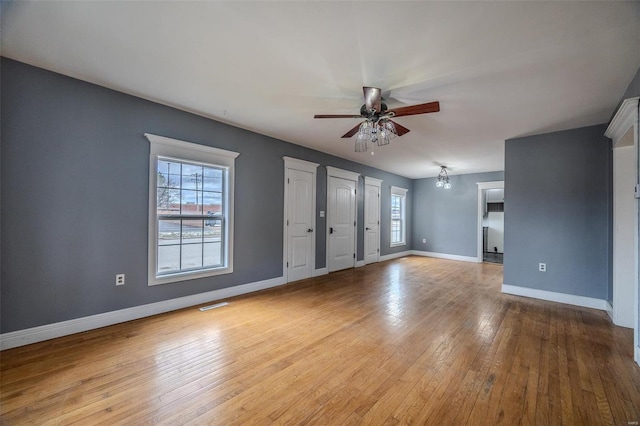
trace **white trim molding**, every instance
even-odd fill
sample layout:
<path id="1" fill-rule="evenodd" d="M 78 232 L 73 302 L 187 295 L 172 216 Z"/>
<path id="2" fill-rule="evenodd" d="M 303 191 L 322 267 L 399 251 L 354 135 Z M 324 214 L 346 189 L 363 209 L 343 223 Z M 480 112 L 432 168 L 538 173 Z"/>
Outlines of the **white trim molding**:
<path id="1" fill-rule="evenodd" d="M 412 255 L 412 250 L 408 250 L 406 251 L 399 252 L 395 253 L 391 253 L 386 255 L 381 255 L 379 260 L 381 261 L 379 262 L 405 257 Z"/>
<path id="2" fill-rule="evenodd" d="M 638 124 L 638 108 L 640 97 L 635 97 L 624 100 L 615 115 L 605 132 L 605 136 L 612 139 L 614 147 L 618 144 L 623 137 L 630 128 Z"/>
<path id="3" fill-rule="evenodd" d="M 364 180 L 365 185 L 371 185 L 381 187 L 383 181 L 379 179 L 367 176 L 366 177 L 365 175 Z"/>
<path id="4" fill-rule="evenodd" d="M 606 311 L 608 315 L 612 322 L 613 322 L 613 307 L 607 300 L 606 307 Z"/>
<path id="5" fill-rule="evenodd" d="M 291 157 L 283 156 L 283 159 L 285 163 L 285 167 L 308 172 L 312 173 L 316 173 L 317 168 L 320 164 L 312 162 Z"/>
<path id="6" fill-rule="evenodd" d="M 441 253 L 429 252 L 425 251 L 413 250 L 412 249 L 411 254 L 418 256 L 438 258 L 452 260 L 467 262 L 475 263 L 479 263 L 476 257 L 456 255 Z"/>
<path id="7" fill-rule="evenodd" d="M 148 231 L 148 285 L 170 284 L 181 281 L 233 273 L 234 219 L 234 194 L 235 160 L 240 154 L 236 152 L 152 134 L 144 133 L 150 144 Z M 225 237 L 222 241 L 223 264 L 221 267 L 203 268 L 190 271 L 181 271 L 164 275 L 158 274 L 157 266 L 158 242 L 157 187 L 159 159 L 174 159 L 178 162 L 189 162 L 205 166 L 210 166 L 218 168 L 224 171 L 223 209 L 222 214 L 224 219 L 222 223 Z"/>
<path id="8" fill-rule="evenodd" d="M 258 291 L 285 284 L 283 276 L 274 278 L 192 295 L 134 307 L 89 316 L 2 334 L 0 338 L 0 350 L 9 349 L 51 339 L 125 322 L 172 311 Z"/>
<path id="9" fill-rule="evenodd" d="M 568 294 L 517 286 L 503 284 L 502 289 L 502 293 L 527 297 L 577 306 L 606 311 L 607 309 L 607 300 L 599 299 L 588 297 Z"/>
<path id="10" fill-rule="evenodd" d="M 328 268 L 326 267 L 322 268 L 319 268 L 314 270 L 312 274 L 313 277 L 321 276 L 323 275 L 327 275 L 328 273 Z"/>
<path id="11" fill-rule="evenodd" d="M 348 180 L 358 182 L 360 175 L 359 173 L 349 171 L 337 168 L 330 166 L 326 166 L 327 178 L 331 176 Z"/>
<path id="12" fill-rule="evenodd" d="M 357 268 L 365 266 L 366 264 L 364 260 L 356 260 L 355 265 L 354 267 Z"/>

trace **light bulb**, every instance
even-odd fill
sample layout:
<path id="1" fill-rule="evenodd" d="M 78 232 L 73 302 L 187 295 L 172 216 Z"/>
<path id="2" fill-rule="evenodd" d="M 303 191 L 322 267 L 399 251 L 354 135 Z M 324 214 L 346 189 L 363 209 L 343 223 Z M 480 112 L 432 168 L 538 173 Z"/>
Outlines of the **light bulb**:
<path id="1" fill-rule="evenodd" d="M 442 180 L 438 180 L 436 184 L 437 185 L 435 186 L 439 188 L 444 186 L 444 182 Z"/>
<path id="2" fill-rule="evenodd" d="M 447 181 L 444 185 L 444 189 L 449 189 L 451 188 L 451 184 L 448 182 Z"/>

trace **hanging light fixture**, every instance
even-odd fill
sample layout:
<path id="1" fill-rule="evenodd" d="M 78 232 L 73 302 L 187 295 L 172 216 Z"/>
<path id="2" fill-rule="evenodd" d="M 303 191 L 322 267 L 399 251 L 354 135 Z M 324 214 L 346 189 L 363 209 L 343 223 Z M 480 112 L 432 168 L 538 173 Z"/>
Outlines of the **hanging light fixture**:
<path id="1" fill-rule="evenodd" d="M 368 120 L 361 123 L 356 137 L 355 148 L 355 152 L 366 152 L 369 148 L 368 143 L 370 142 L 381 146 L 390 144 L 390 141 L 398 135 L 397 131 L 393 122 L 387 119 L 380 119 L 376 121 Z"/>
<path id="2" fill-rule="evenodd" d="M 449 189 L 451 188 L 451 184 L 450 184 L 446 166 L 441 166 L 441 169 L 437 179 L 436 186 L 436 187 L 440 188 Z"/>

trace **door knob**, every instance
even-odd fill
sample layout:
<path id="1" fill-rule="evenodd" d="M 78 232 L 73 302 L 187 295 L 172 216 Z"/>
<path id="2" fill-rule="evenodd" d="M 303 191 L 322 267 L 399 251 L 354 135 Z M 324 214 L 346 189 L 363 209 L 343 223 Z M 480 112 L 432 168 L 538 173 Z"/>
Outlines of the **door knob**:
<path id="1" fill-rule="evenodd" d="M 370 230 L 372 229 L 368 227 L 365 228 L 367 231 Z"/>
<path id="2" fill-rule="evenodd" d="M 313 232 L 313 230 L 314 229 L 310 228 L 306 231 L 309 233 Z"/>
<path id="3" fill-rule="evenodd" d="M 334 231 L 332 227 L 329 228 L 329 233 L 332 234 L 333 234 Z"/>

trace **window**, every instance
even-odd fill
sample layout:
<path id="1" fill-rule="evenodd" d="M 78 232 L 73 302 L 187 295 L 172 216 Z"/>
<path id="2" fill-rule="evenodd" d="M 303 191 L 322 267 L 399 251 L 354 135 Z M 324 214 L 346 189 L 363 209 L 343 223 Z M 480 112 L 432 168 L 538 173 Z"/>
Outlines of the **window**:
<path id="1" fill-rule="evenodd" d="M 395 246 L 406 245 L 406 194 L 408 190 L 391 186 L 391 231 L 390 246 Z"/>
<path id="2" fill-rule="evenodd" d="M 154 135 L 145 134 L 151 143 L 150 168 L 149 267 L 149 285 L 161 284 L 228 273 L 233 272 L 233 189 L 234 163 L 238 153 Z"/>

